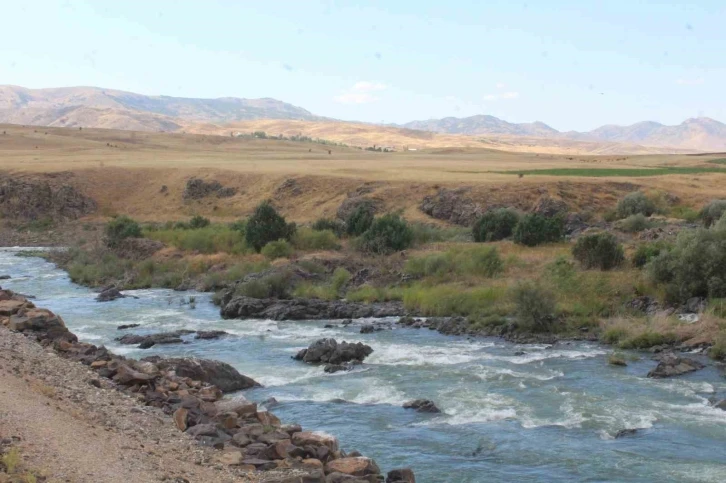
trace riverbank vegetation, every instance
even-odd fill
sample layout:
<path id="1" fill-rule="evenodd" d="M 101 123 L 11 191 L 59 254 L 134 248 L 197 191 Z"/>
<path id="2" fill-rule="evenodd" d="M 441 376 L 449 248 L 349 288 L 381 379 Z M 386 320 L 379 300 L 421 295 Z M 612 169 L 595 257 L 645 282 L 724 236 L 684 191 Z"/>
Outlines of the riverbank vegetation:
<path id="1" fill-rule="evenodd" d="M 712 357 L 726 357 L 726 210 L 726 201 L 715 200 L 699 211 L 698 226 L 658 215 L 668 211 L 663 200 L 636 191 L 622 198 L 612 210 L 618 222 L 597 221 L 572 233 L 566 213 L 521 213 L 509 208 L 487 212 L 469 228 L 409 223 L 400 213 L 375 214 L 366 206 L 353 210 L 346 219 L 321 219 L 307 226 L 292 224 L 268 203 L 261 204 L 251 218 L 224 225 L 199 217 L 180 223 L 139 224 L 122 216 L 109 222 L 104 243 L 53 254 L 51 258 L 68 271 L 74 282 L 97 287 L 114 284 L 124 288 L 168 287 L 177 289 L 198 288 L 257 298 L 312 298 L 367 303 L 400 301 L 407 312 L 421 316 L 464 316 L 480 333 L 548 333 L 563 337 L 596 338 L 619 347 L 643 349 L 666 344 L 712 345 Z M 140 235 L 161 245 L 152 255 L 134 256 L 123 241 Z"/>

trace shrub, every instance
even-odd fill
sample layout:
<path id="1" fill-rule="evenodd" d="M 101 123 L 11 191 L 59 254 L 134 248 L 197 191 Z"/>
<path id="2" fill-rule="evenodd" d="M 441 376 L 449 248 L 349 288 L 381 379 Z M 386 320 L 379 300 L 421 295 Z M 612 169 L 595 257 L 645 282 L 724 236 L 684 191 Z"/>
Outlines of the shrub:
<path id="1" fill-rule="evenodd" d="M 515 210 L 506 208 L 500 208 L 486 213 L 476 221 L 472 229 L 475 242 L 488 242 L 501 240 L 511 236 L 519 220 L 519 215 Z"/>
<path id="2" fill-rule="evenodd" d="M 513 236 L 515 242 L 527 246 L 535 246 L 545 243 L 561 241 L 564 236 L 564 220 L 560 216 L 549 218 L 534 213 L 525 215 L 521 218 L 514 231 Z"/>
<path id="3" fill-rule="evenodd" d="M 339 240 L 333 231 L 328 229 L 320 231 L 308 228 L 299 228 L 296 232 L 292 239 L 292 242 L 295 247 L 302 250 L 335 250 L 340 248 Z"/>
<path id="4" fill-rule="evenodd" d="M 350 290 L 346 293 L 346 299 L 351 302 L 364 302 L 368 303 L 379 302 L 383 302 L 403 299 L 403 289 L 395 287 L 374 287 L 369 285 L 365 285 L 358 288 Z"/>
<path id="5" fill-rule="evenodd" d="M 209 219 L 199 215 L 196 215 L 189 221 L 188 226 L 191 229 L 198 229 L 206 227 L 210 225 L 210 221 Z"/>
<path id="6" fill-rule="evenodd" d="M 413 240 L 413 233 L 405 220 L 396 214 L 387 214 L 374 220 L 369 229 L 363 234 L 361 247 L 365 251 L 373 253 L 382 254 L 404 250 L 410 246 Z"/>
<path id="7" fill-rule="evenodd" d="M 258 252 L 266 245 L 271 242 L 283 239 L 288 241 L 295 232 L 295 225 L 286 223 L 285 218 L 280 215 L 269 202 L 264 202 L 256 208 L 254 213 L 248 220 L 245 231 L 245 239 L 248 245 L 253 248 Z"/>
<path id="8" fill-rule="evenodd" d="M 633 266 L 637 268 L 642 268 L 650 261 L 658 256 L 665 248 L 663 244 L 659 243 L 646 243 L 638 246 L 631 259 Z"/>
<path id="9" fill-rule="evenodd" d="M 322 218 L 315 221 L 312 226 L 312 229 L 316 231 L 324 231 L 329 230 L 333 232 L 338 237 L 342 236 L 345 232 L 345 227 L 344 223 L 338 220 Z"/>
<path id="10" fill-rule="evenodd" d="M 712 228 L 716 230 L 726 230 L 726 212 L 725 212 Z"/>
<path id="11" fill-rule="evenodd" d="M 672 333 L 664 333 L 647 331 L 619 342 L 619 347 L 623 349 L 647 349 L 651 347 L 662 345 L 668 345 L 677 342 L 676 336 Z"/>
<path id="12" fill-rule="evenodd" d="M 678 218 L 690 222 L 696 222 L 700 217 L 700 213 L 692 208 L 685 206 L 679 205 L 671 208 L 670 212 L 670 216 L 674 218 Z"/>
<path id="13" fill-rule="evenodd" d="M 656 212 L 656 204 L 642 192 L 640 191 L 630 193 L 618 202 L 616 210 L 618 217 L 622 219 L 632 215 L 641 214 L 648 217 Z"/>
<path id="14" fill-rule="evenodd" d="M 709 227 L 713 224 L 717 222 L 726 212 L 726 200 L 713 200 L 704 206 L 700 212 L 700 217 L 703 222 L 705 227 Z"/>
<path id="15" fill-rule="evenodd" d="M 249 251 L 242 233 L 223 225 L 215 224 L 197 229 L 162 229 L 154 231 L 146 231 L 144 235 L 151 239 L 157 240 L 185 251 L 194 251 L 206 254 L 220 253 L 243 254 Z"/>
<path id="16" fill-rule="evenodd" d="M 291 283 L 291 275 L 287 272 L 271 274 L 256 280 L 252 280 L 239 285 L 236 290 L 236 294 L 254 298 L 278 298 L 283 299 L 289 297 L 289 291 Z"/>
<path id="17" fill-rule="evenodd" d="M 270 242 L 263 247 L 261 251 L 262 255 L 271 260 L 282 258 L 289 258 L 293 253 L 293 249 L 289 242 L 285 240 L 278 240 Z"/>
<path id="18" fill-rule="evenodd" d="M 350 215 L 346 221 L 345 225 L 346 233 L 351 236 L 359 236 L 366 232 L 371 226 L 374 220 L 374 215 L 370 208 L 362 205 L 355 209 Z"/>
<path id="19" fill-rule="evenodd" d="M 648 220 L 644 215 L 639 213 L 628 217 L 621 221 L 619 225 L 620 230 L 629 233 L 635 233 L 643 231 L 649 228 L 650 224 Z"/>
<path id="20" fill-rule="evenodd" d="M 699 229 L 686 231 L 680 233 L 672 250 L 660 253 L 649 265 L 649 272 L 653 281 L 664 286 L 666 290 L 666 298 L 672 302 L 682 302 L 692 297 L 703 297 L 720 298 L 726 296 L 726 231 Z"/>
<path id="21" fill-rule="evenodd" d="M 581 236 L 577 241 L 572 250 L 574 258 L 580 262 L 584 268 L 589 269 L 596 268 L 602 270 L 609 270 L 622 264 L 624 257 L 623 249 L 613 234 L 603 232 L 599 233 Z"/>
<path id="22" fill-rule="evenodd" d="M 307 298 L 317 298 L 327 300 L 333 300 L 339 298 L 342 288 L 347 284 L 352 275 L 344 268 L 338 267 L 334 272 L 330 280 L 327 284 L 320 285 L 306 284 L 302 284 L 297 287 L 295 291 L 295 296 Z"/>
<path id="23" fill-rule="evenodd" d="M 553 293 L 539 285 L 530 282 L 520 284 L 513 288 L 512 295 L 519 323 L 524 328 L 534 331 L 549 331 L 554 324 L 556 313 L 556 306 L 555 297 Z"/>
<path id="24" fill-rule="evenodd" d="M 105 232 L 106 234 L 106 242 L 109 247 L 116 247 L 124 239 L 133 237 L 138 238 L 142 236 L 141 226 L 137 222 L 130 218 L 122 215 L 123 216 L 118 216 L 108 222 Z"/>
<path id="25" fill-rule="evenodd" d="M 454 241 L 459 242 L 467 242 L 471 241 L 471 230 L 465 227 L 443 227 L 429 224 L 419 223 L 410 223 L 409 225 L 413 233 L 413 241 L 414 245 L 424 245 L 429 243 Z"/>
<path id="26" fill-rule="evenodd" d="M 708 352 L 709 357 L 715 360 L 726 361 L 726 334 L 722 333 L 716 339 L 714 343 Z"/>

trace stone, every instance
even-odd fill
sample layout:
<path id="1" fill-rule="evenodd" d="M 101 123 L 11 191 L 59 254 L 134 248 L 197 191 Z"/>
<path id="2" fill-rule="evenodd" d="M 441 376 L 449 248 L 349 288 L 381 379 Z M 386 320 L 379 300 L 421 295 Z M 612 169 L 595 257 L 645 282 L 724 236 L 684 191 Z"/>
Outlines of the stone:
<path id="1" fill-rule="evenodd" d="M 174 371 L 178 377 L 187 377 L 191 379 L 214 385 L 220 389 L 223 393 L 237 391 L 254 387 L 260 387 L 260 384 L 248 377 L 241 374 L 230 365 L 220 361 L 192 358 L 162 358 L 155 356 L 142 360 L 148 360 L 157 364 L 161 371 Z"/>
<path id="2" fill-rule="evenodd" d="M 11 279 L 11 276 L 9 275 L 0 275 L 0 280 L 6 280 Z"/>
<path id="3" fill-rule="evenodd" d="M 329 450 L 334 452 L 339 450 L 339 445 L 338 441 L 335 437 L 322 432 L 301 431 L 303 432 L 292 433 L 292 443 L 297 446 L 303 447 L 309 445 L 317 447 L 322 446 L 326 446 Z"/>
<path id="4" fill-rule="evenodd" d="M 483 213 L 482 207 L 465 194 L 467 194 L 468 188 L 459 188 L 455 189 L 440 189 L 435 196 L 427 196 L 423 199 L 419 208 L 422 212 L 434 218 L 450 222 L 458 225 L 467 226 L 471 226 Z"/>
<path id="5" fill-rule="evenodd" d="M 107 302 L 115 300 L 120 298 L 124 298 L 127 296 L 122 293 L 115 287 L 108 287 L 110 288 L 103 289 L 96 298 L 96 301 L 103 302 Z"/>
<path id="6" fill-rule="evenodd" d="M 347 457 L 334 460 L 327 463 L 325 467 L 326 473 L 333 473 L 335 472 L 353 476 L 363 477 L 369 475 L 376 475 L 380 473 L 380 470 L 376 464 L 372 459 L 364 457 Z"/>
<path id="7" fill-rule="evenodd" d="M 375 330 L 374 326 L 370 324 L 366 324 L 361 327 L 360 332 L 362 334 L 369 334 L 374 332 Z"/>
<path id="8" fill-rule="evenodd" d="M 218 339 L 224 336 L 230 335 L 227 332 L 219 330 L 214 330 L 212 331 L 197 331 L 196 336 L 195 334 L 195 339 L 207 340 Z"/>
<path id="9" fill-rule="evenodd" d="M 309 363 L 328 363 L 336 365 L 354 361 L 362 361 L 374 351 L 371 347 L 362 343 L 353 343 L 343 342 L 339 343 L 334 339 L 326 338 L 315 341 L 307 348 L 299 352 L 294 358 Z"/>
<path id="10" fill-rule="evenodd" d="M 232 292 L 222 297 L 221 312 L 222 317 L 228 319 L 236 318 L 247 319 L 297 320 L 356 319 L 370 317 L 380 317 L 399 316 L 406 311 L 401 302 L 391 302 L 366 304 L 335 300 L 307 299 L 303 298 L 283 299 L 259 299 L 243 296 L 235 296 Z"/>
<path id="11" fill-rule="evenodd" d="M 268 411 L 258 411 L 256 414 L 257 419 L 263 426 L 267 426 L 280 427 L 281 423 L 280 419 L 273 414 Z"/>
<path id="12" fill-rule="evenodd" d="M 0 316 L 11 316 L 15 314 L 22 308 L 26 306 L 27 302 L 19 300 L 2 300 L 0 303 Z"/>
<path id="13" fill-rule="evenodd" d="M 96 369 L 104 367 L 108 364 L 108 361 L 100 360 L 99 360 L 91 363 L 90 367 L 94 369 Z"/>
<path id="14" fill-rule="evenodd" d="M 614 437 L 615 439 L 619 439 L 625 437 L 634 435 L 640 430 L 637 428 L 627 428 L 629 429 L 624 429 L 620 430 L 616 433 Z"/>
<path id="15" fill-rule="evenodd" d="M 243 453 L 239 451 L 234 450 L 232 451 L 225 451 L 215 459 L 220 463 L 227 466 L 238 465 L 242 464 L 244 458 Z"/>
<path id="16" fill-rule="evenodd" d="M 425 413 L 441 413 L 440 409 L 437 407 L 433 401 L 425 399 L 418 399 L 403 403 L 403 409 L 413 409 L 418 412 Z"/>
<path id="17" fill-rule="evenodd" d="M 174 411 L 173 415 L 173 419 L 176 426 L 181 432 L 186 431 L 188 426 L 187 422 L 187 418 L 189 413 L 189 410 L 185 408 L 179 408 Z"/>
<path id="18" fill-rule="evenodd" d="M 137 384 L 142 385 L 147 384 L 154 380 L 156 376 L 143 373 L 135 370 L 124 364 L 120 364 L 113 379 L 120 384 L 130 386 Z"/>
<path id="19" fill-rule="evenodd" d="M 218 198 L 224 198 L 234 196 L 237 192 L 236 188 L 224 187 L 218 181 L 214 180 L 208 182 L 198 178 L 192 178 L 187 181 L 186 186 L 182 195 L 183 201 L 199 200 L 211 196 L 215 196 Z"/>
<path id="20" fill-rule="evenodd" d="M 216 425 L 212 424 L 198 424 L 187 429 L 185 432 L 193 437 L 208 436 L 215 437 L 218 435 L 218 431 Z"/>
<path id="21" fill-rule="evenodd" d="M 313 458 L 306 458 L 301 461 L 301 463 L 305 466 L 313 468 L 322 469 L 323 469 L 323 464 L 320 460 Z"/>
<path id="22" fill-rule="evenodd" d="M 237 432 L 232 438 L 232 442 L 237 446 L 241 447 L 245 447 L 252 443 L 252 441 L 248 436 L 248 435 L 243 432 Z"/>
<path id="23" fill-rule="evenodd" d="M 569 210 L 568 204 L 561 200 L 554 199 L 546 195 L 539 199 L 531 209 L 532 212 L 548 218 L 551 218 L 560 215 L 565 215 Z"/>
<path id="24" fill-rule="evenodd" d="M 679 357 L 672 353 L 666 353 L 660 357 L 660 361 L 656 368 L 650 371 L 646 376 L 650 378 L 663 378 L 679 376 L 685 374 L 699 370 L 706 366 L 703 364 L 695 360 L 683 357 Z"/>
<path id="25" fill-rule="evenodd" d="M 217 421 L 218 419 L 220 425 L 225 429 L 233 429 L 239 426 L 238 418 L 236 413 L 225 413 L 217 417 Z"/>
<path id="26" fill-rule="evenodd" d="M 124 325 L 119 325 L 117 328 L 117 330 L 124 330 L 138 327 L 142 324 L 126 324 Z"/>
<path id="27" fill-rule="evenodd" d="M 215 404 L 219 413 L 235 412 L 239 417 L 247 417 L 252 415 L 256 416 L 257 410 L 257 404 L 248 400 L 243 396 L 238 396 L 231 398 L 218 400 Z"/>
<path id="28" fill-rule="evenodd" d="M 722 410 L 726 411 L 726 399 L 724 399 L 714 404 L 714 407 Z"/>
<path id="29" fill-rule="evenodd" d="M 413 470 L 409 468 L 402 468 L 400 469 L 394 469 L 388 472 L 386 479 L 386 483 L 416 483 L 416 482 Z"/>

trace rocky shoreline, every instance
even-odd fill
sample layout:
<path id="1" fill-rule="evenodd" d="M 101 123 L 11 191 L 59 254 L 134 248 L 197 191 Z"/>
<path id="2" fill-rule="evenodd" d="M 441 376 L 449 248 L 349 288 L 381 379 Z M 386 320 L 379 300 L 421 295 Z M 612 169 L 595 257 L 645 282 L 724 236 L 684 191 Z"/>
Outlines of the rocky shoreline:
<path id="1" fill-rule="evenodd" d="M 259 409 L 257 404 L 239 395 L 232 398 L 223 398 L 223 390 L 234 391 L 254 386 L 256 382 L 238 373 L 234 368 L 221 362 L 196 359 L 150 357 L 138 361 L 113 354 L 105 348 L 78 341 L 77 337 L 67 329 L 61 317 L 46 309 L 38 308 L 24 296 L 0 288 L 0 324 L 11 331 L 23 334 L 64 359 L 83 364 L 96 374 L 87 381 L 94 388 L 113 388 L 136 399 L 141 404 L 160 410 L 167 422 L 205 446 L 219 450 L 213 458 L 215 463 L 240 475 L 270 472 L 269 483 L 358 483 L 383 481 L 384 477 L 374 461 L 355 452 L 345 453 L 334 436 L 305 430 L 297 425 L 285 425 L 271 412 Z M 384 480 L 389 483 L 414 483 L 415 479 L 411 469 L 393 469 Z"/>

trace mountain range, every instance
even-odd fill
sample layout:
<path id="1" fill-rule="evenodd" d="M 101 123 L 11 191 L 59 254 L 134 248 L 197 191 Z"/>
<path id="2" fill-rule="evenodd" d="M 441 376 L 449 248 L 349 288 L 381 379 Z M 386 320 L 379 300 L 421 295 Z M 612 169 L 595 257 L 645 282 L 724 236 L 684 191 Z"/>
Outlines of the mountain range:
<path id="1" fill-rule="evenodd" d="M 272 98 L 248 99 L 229 97 L 213 99 L 186 98 L 166 96 L 150 96 L 117 90 L 94 87 L 72 87 L 35 89 L 6 85 L 0 87 L 0 123 L 69 127 L 94 127 L 115 129 L 152 131 L 221 132 L 236 123 L 263 120 L 307 121 L 330 126 L 331 131 L 346 122 L 315 115 L 305 109 Z M 635 152 L 632 145 L 652 147 L 664 150 L 726 151 L 726 125 L 713 119 L 702 117 L 687 120 L 677 126 L 668 126 L 652 121 L 638 123 L 628 126 L 607 125 L 587 132 L 561 132 L 542 122 L 524 123 L 511 123 L 489 115 L 478 115 L 464 118 L 450 117 L 411 122 L 396 126 L 385 126 L 386 129 L 399 128 L 406 137 L 422 138 L 423 134 L 412 137 L 412 131 L 426 131 L 435 133 L 483 138 L 482 143 L 492 138 L 523 139 L 531 147 L 536 139 L 546 140 L 543 145 L 556 146 L 566 141 L 610 143 L 621 147 L 608 146 L 609 151 Z M 319 133 L 322 138 L 326 132 L 323 128 Z"/>

